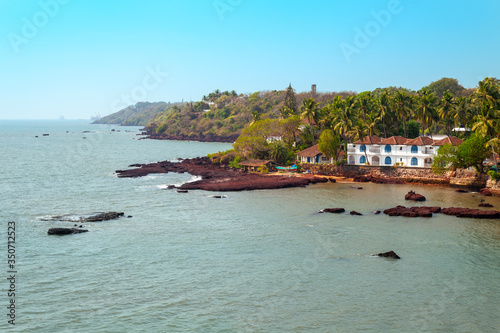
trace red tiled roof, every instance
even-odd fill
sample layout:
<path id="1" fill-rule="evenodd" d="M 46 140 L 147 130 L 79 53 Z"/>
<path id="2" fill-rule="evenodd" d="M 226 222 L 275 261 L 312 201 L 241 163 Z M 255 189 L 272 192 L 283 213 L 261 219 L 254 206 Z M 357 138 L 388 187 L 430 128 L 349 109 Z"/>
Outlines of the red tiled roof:
<path id="1" fill-rule="evenodd" d="M 435 140 L 433 144 L 433 145 L 437 146 L 441 146 L 445 144 L 451 144 L 457 146 L 459 145 L 464 141 L 454 136 L 449 136 L 439 140 Z"/>
<path id="2" fill-rule="evenodd" d="M 394 136 L 384 139 L 382 139 L 381 144 L 388 145 L 403 145 L 410 139 L 405 138 L 401 136 Z"/>
<path id="3" fill-rule="evenodd" d="M 362 139 L 364 140 L 359 140 L 353 143 L 358 144 L 378 144 L 380 143 L 382 139 L 379 137 L 375 135 L 371 136 L 367 136 Z"/>
<path id="4" fill-rule="evenodd" d="M 304 157 L 313 157 L 323 153 L 319 150 L 319 146 L 318 144 L 303 150 L 298 153 L 299 156 Z"/>
<path id="5" fill-rule="evenodd" d="M 321 154 L 322 155 L 323 153 L 319 150 L 319 146 L 318 144 L 298 152 L 298 155 L 302 157 L 314 157 Z M 338 155 L 338 157 L 341 157 L 345 155 L 345 151 L 341 150 Z"/>
<path id="6" fill-rule="evenodd" d="M 404 144 L 409 145 L 423 146 L 426 145 L 433 145 L 434 141 L 428 137 L 422 137 L 420 136 L 414 139 L 410 139 Z"/>

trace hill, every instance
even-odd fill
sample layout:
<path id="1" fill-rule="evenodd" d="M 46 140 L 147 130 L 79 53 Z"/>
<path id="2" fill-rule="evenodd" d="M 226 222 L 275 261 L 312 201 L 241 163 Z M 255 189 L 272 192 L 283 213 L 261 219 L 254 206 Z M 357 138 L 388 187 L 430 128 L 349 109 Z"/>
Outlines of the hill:
<path id="1" fill-rule="evenodd" d="M 163 112 L 176 104 L 174 104 L 163 102 L 156 102 L 152 103 L 148 102 L 139 102 L 134 105 L 129 106 L 117 112 L 102 118 L 93 122 L 93 124 L 117 124 L 127 126 L 144 126 L 159 113 Z"/>

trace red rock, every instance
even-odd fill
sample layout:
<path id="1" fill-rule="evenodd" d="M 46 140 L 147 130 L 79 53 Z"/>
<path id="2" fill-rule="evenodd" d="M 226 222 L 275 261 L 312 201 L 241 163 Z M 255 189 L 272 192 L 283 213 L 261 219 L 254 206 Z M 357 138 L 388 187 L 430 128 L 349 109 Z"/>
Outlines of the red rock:
<path id="1" fill-rule="evenodd" d="M 406 194 L 405 196 L 405 200 L 421 201 L 425 201 L 426 199 L 423 195 L 413 192 L 415 191 L 411 191 Z"/>
<path id="2" fill-rule="evenodd" d="M 486 188 L 484 188 L 480 190 L 480 194 L 486 196 L 492 196 L 492 192 L 488 189 Z"/>
<path id="3" fill-rule="evenodd" d="M 364 215 L 360 213 L 355 211 L 351 211 L 350 214 L 351 215 L 357 215 L 359 216 Z"/>
<path id="4" fill-rule="evenodd" d="M 487 203 L 481 203 L 477 206 L 482 207 L 495 207 L 491 204 Z"/>

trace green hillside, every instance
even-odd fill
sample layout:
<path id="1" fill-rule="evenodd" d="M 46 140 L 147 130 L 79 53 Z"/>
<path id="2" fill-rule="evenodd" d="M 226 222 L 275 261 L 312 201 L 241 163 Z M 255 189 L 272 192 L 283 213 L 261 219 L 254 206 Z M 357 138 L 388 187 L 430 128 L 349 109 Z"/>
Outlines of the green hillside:
<path id="1" fill-rule="evenodd" d="M 134 105 L 129 106 L 117 112 L 107 116 L 103 117 L 98 120 L 93 122 L 93 124 L 116 124 L 128 126 L 143 126 L 147 124 L 153 117 L 159 113 L 163 112 L 169 108 L 175 105 L 170 103 L 162 102 L 156 102 L 152 103 L 148 102 L 139 102 Z"/>

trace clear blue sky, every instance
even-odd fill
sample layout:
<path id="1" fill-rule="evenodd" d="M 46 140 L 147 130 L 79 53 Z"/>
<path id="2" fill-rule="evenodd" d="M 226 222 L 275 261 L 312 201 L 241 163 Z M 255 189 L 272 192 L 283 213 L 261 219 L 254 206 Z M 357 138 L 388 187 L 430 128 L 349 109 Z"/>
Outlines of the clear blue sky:
<path id="1" fill-rule="evenodd" d="M 286 88 L 290 81 L 297 91 L 308 91 L 312 83 L 316 83 L 319 91 L 362 91 L 389 86 L 401 86 L 416 90 L 443 77 L 456 77 L 463 86 L 470 89 L 486 76 L 500 78 L 500 0 L 461 1 L 411 0 L 315 0 L 166 0 L 162 1 L 28 0 L 0 0 L 0 119 L 53 119 L 63 115 L 66 119 L 87 118 L 99 112 L 104 117 L 131 102 L 197 100 L 215 89 L 232 90 L 242 93 Z"/>

